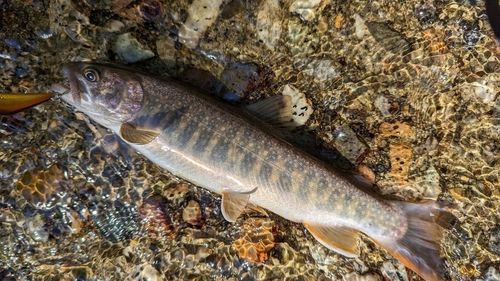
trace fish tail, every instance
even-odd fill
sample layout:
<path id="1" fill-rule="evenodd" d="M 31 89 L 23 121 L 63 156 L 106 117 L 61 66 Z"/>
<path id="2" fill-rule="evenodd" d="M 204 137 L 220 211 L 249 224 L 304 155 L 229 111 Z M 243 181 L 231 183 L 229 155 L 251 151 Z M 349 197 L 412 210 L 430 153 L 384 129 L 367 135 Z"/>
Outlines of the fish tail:
<path id="1" fill-rule="evenodd" d="M 441 226 L 448 226 L 456 219 L 453 215 L 444 209 L 445 203 L 436 202 L 434 201 L 423 203 L 411 203 L 390 201 L 391 204 L 403 210 L 407 218 L 407 229 L 403 236 L 398 239 L 394 239 L 394 237 L 379 237 L 374 240 L 407 267 L 411 269 L 424 278 L 429 281 L 445 280 L 445 264 L 440 255 L 440 242 L 443 236 L 444 231 Z"/>

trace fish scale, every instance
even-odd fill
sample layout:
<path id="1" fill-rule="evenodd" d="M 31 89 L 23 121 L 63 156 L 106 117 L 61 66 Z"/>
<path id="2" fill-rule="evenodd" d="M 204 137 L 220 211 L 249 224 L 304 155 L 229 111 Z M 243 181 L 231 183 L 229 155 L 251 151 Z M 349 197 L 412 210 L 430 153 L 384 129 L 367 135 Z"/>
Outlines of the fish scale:
<path id="1" fill-rule="evenodd" d="M 166 170 L 195 184 L 222 195 L 222 214 L 230 221 L 235 221 L 248 202 L 265 208 L 287 219 L 302 223 L 319 242 L 330 249 L 350 257 L 357 256 L 357 238 L 361 231 L 387 250 L 400 261 L 428 280 L 443 280 L 444 261 L 439 257 L 440 243 L 443 232 L 434 220 L 450 222 L 453 216 L 441 207 L 443 203 L 431 202 L 420 204 L 384 200 L 366 191 L 362 182 L 351 175 L 344 175 L 281 138 L 274 128 L 258 119 L 280 112 L 282 120 L 290 121 L 287 110 L 276 109 L 276 104 L 285 105 L 285 97 L 262 101 L 266 106 L 253 105 L 245 111 L 211 99 L 194 89 L 172 80 L 158 78 L 115 67 L 82 63 L 72 63 L 64 65 L 64 71 L 70 81 L 71 93 L 61 96 L 64 100 L 100 124 L 109 128 L 147 158 Z M 277 111 L 264 113 L 264 109 Z"/>

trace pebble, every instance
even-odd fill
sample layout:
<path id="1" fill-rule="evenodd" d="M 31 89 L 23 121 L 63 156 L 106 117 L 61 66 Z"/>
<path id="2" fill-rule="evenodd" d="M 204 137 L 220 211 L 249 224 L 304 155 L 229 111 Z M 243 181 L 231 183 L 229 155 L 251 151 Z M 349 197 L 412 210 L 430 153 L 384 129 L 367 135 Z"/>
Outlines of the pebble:
<path id="1" fill-rule="evenodd" d="M 367 274 L 363 275 L 357 274 L 356 272 L 353 272 L 346 274 L 343 276 L 343 280 L 346 281 L 381 281 L 382 279 L 382 277 L 380 275 L 372 273 Z"/>
<path id="2" fill-rule="evenodd" d="M 33 217 L 27 218 L 26 223 L 27 232 L 33 240 L 37 241 L 38 242 L 47 242 L 49 237 L 49 232 L 45 226 L 42 218 L 40 214 L 37 214 Z"/>
<path id="3" fill-rule="evenodd" d="M 316 18 L 316 15 L 321 13 L 326 4 L 330 2 L 329 0 L 295 0 L 290 6 L 289 10 L 291 13 L 298 14 L 302 20 L 310 21 Z"/>
<path id="4" fill-rule="evenodd" d="M 129 33 L 125 33 L 118 36 L 115 45 L 115 51 L 122 61 L 128 63 L 132 63 L 148 59 L 154 57 L 154 53 L 147 47 L 143 45 Z"/>
<path id="5" fill-rule="evenodd" d="M 360 40 L 367 34 L 369 34 L 369 32 L 364 20 L 359 14 L 354 14 L 355 26 L 355 31 L 356 37 Z"/>
<path id="6" fill-rule="evenodd" d="M 292 110 L 293 122 L 295 126 L 300 126 L 305 124 L 314 111 L 311 103 L 302 92 L 298 91 L 294 86 L 290 85 L 285 85 L 282 92 L 282 95 L 287 95 L 291 97 L 292 101 Z"/>
<path id="7" fill-rule="evenodd" d="M 397 267 L 392 263 L 389 261 L 387 261 L 383 263 L 381 270 L 383 277 L 387 280 L 392 280 L 409 281 L 405 266 L 399 263 L 398 267 Z"/>
<path id="8" fill-rule="evenodd" d="M 497 225 L 492 229 L 489 240 L 488 247 L 489 251 L 497 255 L 500 255 L 500 225 Z"/>
<path id="9" fill-rule="evenodd" d="M 52 165 L 49 169 L 45 170 L 39 169 L 35 169 L 31 171 L 26 171 L 17 183 L 16 191 L 24 197 L 29 204 L 36 208 L 43 209 L 49 209 L 55 206 L 55 204 L 60 200 L 58 194 L 65 189 L 66 185 L 62 171 L 56 165 Z"/>
<path id="10" fill-rule="evenodd" d="M 255 218 L 248 218 L 243 224 L 241 231 L 242 238 L 236 240 L 233 245 L 237 250 L 240 257 L 248 261 L 260 263 L 268 259 L 268 252 L 275 246 L 274 236 L 272 232 L 273 230 L 274 222 L 269 219 Z"/>
<path id="11" fill-rule="evenodd" d="M 152 236 L 158 238 L 171 238 L 176 235 L 172 231 L 172 221 L 166 206 L 164 202 L 164 197 L 157 195 L 153 195 L 145 200 L 141 206 L 139 206 L 138 211 L 144 225 L 149 231 Z"/>
<path id="12" fill-rule="evenodd" d="M 166 189 L 163 193 L 163 197 L 164 195 L 168 200 L 170 202 L 175 205 L 176 205 L 180 204 L 183 200 L 185 196 L 189 191 L 189 187 L 186 183 L 182 183 L 180 184 L 179 184 L 174 187 Z"/>
<path id="13" fill-rule="evenodd" d="M 161 36 L 156 42 L 157 53 L 162 60 L 174 62 L 175 56 L 174 58 L 175 50 L 175 42 L 173 38 L 167 37 L 165 36 Z"/>
<path id="14" fill-rule="evenodd" d="M 121 21 L 115 20 L 109 20 L 106 24 L 105 29 L 106 27 L 106 31 L 113 33 L 122 31 L 125 27 L 125 26 Z"/>
<path id="15" fill-rule="evenodd" d="M 230 63 L 224 70 L 221 75 L 220 80 L 231 90 L 240 98 L 247 96 L 250 93 L 257 88 L 261 86 L 260 83 L 262 80 L 262 76 L 259 70 L 259 66 L 254 64 L 238 63 Z"/>
<path id="16" fill-rule="evenodd" d="M 333 135 L 335 148 L 347 159 L 352 163 L 357 163 L 360 158 L 369 148 L 367 145 L 359 140 L 355 132 L 345 123 L 340 125 L 339 125 Z"/>
<path id="17" fill-rule="evenodd" d="M 336 78 L 340 75 L 340 72 L 336 69 L 331 60 L 322 60 L 306 58 L 304 59 L 298 59 L 294 62 L 294 66 L 295 66 L 299 69 L 305 74 L 316 78 L 320 83 L 324 83 L 328 81 L 332 80 Z"/>
<path id="18" fill-rule="evenodd" d="M 389 146 L 390 149 L 388 155 L 390 159 L 391 163 L 391 170 L 389 173 L 389 175 L 402 184 L 406 184 L 408 180 L 408 176 L 410 168 L 412 161 L 413 154 L 412 150 L 410 146 L 404 143 L 391 143 Z"/>
<path id="19" fill-rule="evenodd" d="M 202 220 L 202 214 L 199 203 L 197 201 L 191 200 L 188 204 L 184 209 L 182 215 L 183 220 L 188 223 L 192 225 L 201 225 L 203 221 Z"/>
<path id="20" fill-rule="evenodd" d="M 280 5 L 278 0 L 270 0 L 260 4 L 261 8 L 257 14 L 257 21 L 256 25 L 257 31 L 259 38 L 270 50 L 274 50 L 276 43 L 278 42 L 282 32 L 282 23 L 280 17 L 275 16 L 281 12 Z"/>
<path id="21" fill-rule="evenodd" d="M 179 30 L 179 41 L 184 44 L 189 48 L 194 49 L 198 44 L 200 36 L 206 31 L 208 27 L 212 25 L 215 21 L 220 12 L 220 7 L 222 6 L 223 0 L 193 0 L 188 10 L 188 16 L 186 20 Z"/>
<path id="22" fill-rule="evenodd" d="M 483 278 L 477 279 L 475 280 L 480 281 L 496 281 L 500 280 L 500 273 L 498 269 L 496 269 L 492 266 L 486 270 L 486 271 Z"/>

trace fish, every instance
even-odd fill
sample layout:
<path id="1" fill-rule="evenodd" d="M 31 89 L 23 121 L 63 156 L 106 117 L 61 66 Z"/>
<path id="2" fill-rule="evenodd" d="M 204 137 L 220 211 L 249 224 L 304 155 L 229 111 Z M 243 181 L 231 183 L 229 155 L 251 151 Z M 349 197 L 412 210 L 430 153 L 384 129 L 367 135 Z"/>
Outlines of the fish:
<path id="1" fill-rule="evenodd" d="M 445 279 L 445 261 L 440 255 L 440 243 L 445 229 L 454 219 L 446 203 L 437 201 L 416 203 L 386 200 L 367 189 L 366 182 L 358 177 L 339 172 L 331 166 L 290 143 L 285 133 L 292 117 L 286 108 L 291 106 L 290 97 L 277 95 L 242 108 L 233 106 L 212 98 L 196 89 L 170 78 L 159 77 L 112 65 L 103 65 L 84 62 L 70 62 L 63 65 L 63 73 L 69 80 L 69 91 L 61 97 L 65 102 L 101 125 L 108 128 L 138 152 L 167 171 L 194 184 L 221 195 L 221 212 L 226 221 L 235 222 L 246 206 L 257 206 L 268 210 L 286 219 L 300 223 L 324 246 L 347 257 L 356 257 L 360 254 L 357 245 L 359 236 L 363 233 L 424 279 L 432 281 Z"/>
<path id="2" fill-rule="evenodd" d="M 488 17 L 488 19 L 496 37 L 498 43 L 499 42 L 500 44 L 500 5 L 498 1 L 499 0 L 485 0 L 486 13 Z"/>
<path id="3" fill-rule="evenodd" d="M 21 111 L 39 104 L 48 100 L 54 96 L 50 93 L 0 93 L 0 115 L 14 114 Z"/>

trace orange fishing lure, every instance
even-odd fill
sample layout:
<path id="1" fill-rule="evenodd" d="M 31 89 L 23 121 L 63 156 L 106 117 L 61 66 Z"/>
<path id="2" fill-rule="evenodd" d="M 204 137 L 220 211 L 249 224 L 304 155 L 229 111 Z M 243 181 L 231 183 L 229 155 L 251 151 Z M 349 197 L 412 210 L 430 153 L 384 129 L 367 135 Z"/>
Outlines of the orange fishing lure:
<path id="1" fill-rule="evenodd" d="M 0 115 L 13 114 L 23 110 L 41 103 L 50 99 L 53 95 L 49 93 L 28 93 L 24 94 L 20 93 L 0 93 Z"/>

